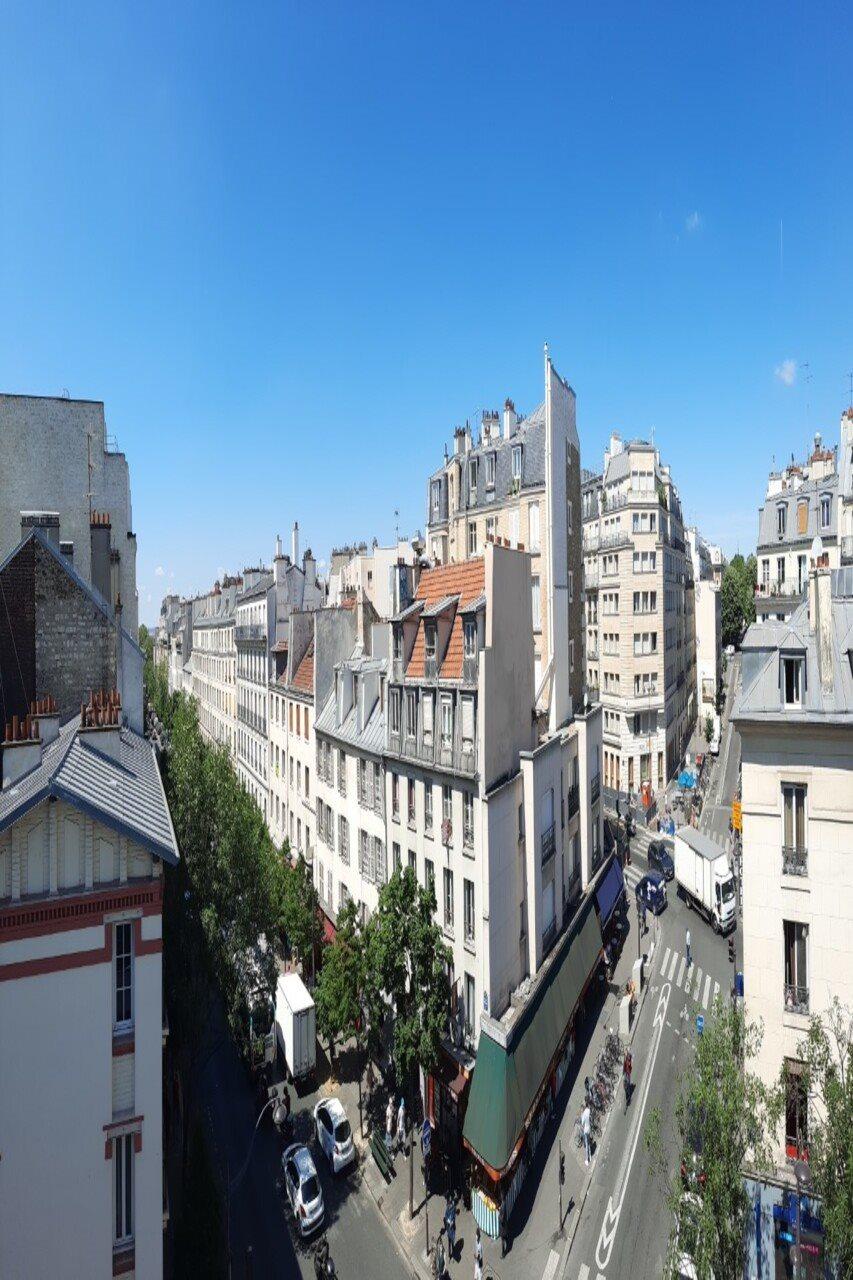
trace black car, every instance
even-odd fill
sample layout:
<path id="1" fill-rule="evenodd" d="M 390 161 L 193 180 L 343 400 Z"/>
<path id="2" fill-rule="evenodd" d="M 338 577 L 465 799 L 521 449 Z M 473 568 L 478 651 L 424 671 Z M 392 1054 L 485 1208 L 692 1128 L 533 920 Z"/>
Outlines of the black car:
<path id="1" fill-rule="evenodd" d="M 643 903 L 648 911 L 657 916 L 666 907 L 667 899 L 665 881 L 660 873 L 651 870 L 647 875 L 643 876 L 636 886 L 635 894 L 638 902 Z"/>
<path id="2" fill-rule="evenodd" d="M 674 861 L 669 847 L 663 840 L 655 840 L 650 843 L 648 850 L 648 859 L 649 867 L 660 872 L 666 880 L 672 880 L 674 876 Z"/>

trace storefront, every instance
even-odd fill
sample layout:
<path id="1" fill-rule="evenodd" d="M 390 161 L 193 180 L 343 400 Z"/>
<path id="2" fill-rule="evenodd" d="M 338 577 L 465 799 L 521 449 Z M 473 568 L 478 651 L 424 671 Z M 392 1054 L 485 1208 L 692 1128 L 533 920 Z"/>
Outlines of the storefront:
<path id="1" fill-rule="evenodd" d="M 601 925 L 602 935 L 606 938 L 609 927 L 620 905 L 624 901 L 625 887 L 622 867 L 618 860 L 614 860 L 601 882 L 596 894 L 596 904 Z"/>
<path id="2" fill-rule="evenodd" d="M 547 969 L 541 972 L 527 1001 L 509 1024 L 483 1018 L 474 1073 L 463 1128 L 463 1143 L 471 1161 L 472 1211 L 482 1231 L 493 1237 L 498 1234 L 500 1205 L 509 1217 L 574 1055 L 574 1023 L 587 988 L 597 970 L 602 948 L 601 928 L 591 895 L 583 903 L 569 929 L 556 946 Z"/>
<path id="3" fill-rule="evenodd" d="M 829 1280 L 831 1273 L 826 1265 L 823 1227 L 820 1217 L 820 1201 L 804 1195 L 798 1198 L 796 1190 L 778 1181 L 765 1180 L 761 1181 L 747 1178 L 745 1183 L 753 1205 L 753 1229 L 750 1233 L 746 1267 L 744 1273 L 748 1280 L 787 1280 L 796 1275 L 795 1265 L 798 1228 L 802 1263 L 800 1274 L 805 1280 Z"/>

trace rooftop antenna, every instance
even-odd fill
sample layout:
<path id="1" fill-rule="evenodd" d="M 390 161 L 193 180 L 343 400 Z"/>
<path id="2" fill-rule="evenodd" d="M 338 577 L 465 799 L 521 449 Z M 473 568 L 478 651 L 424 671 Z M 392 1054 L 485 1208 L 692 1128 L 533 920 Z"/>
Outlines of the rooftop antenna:
<path id="1" fill-rule="evenodd" d="M 395 518 L 395 544 L 399 543 L 399 510 L 395 508 L 394 514 Z"/>

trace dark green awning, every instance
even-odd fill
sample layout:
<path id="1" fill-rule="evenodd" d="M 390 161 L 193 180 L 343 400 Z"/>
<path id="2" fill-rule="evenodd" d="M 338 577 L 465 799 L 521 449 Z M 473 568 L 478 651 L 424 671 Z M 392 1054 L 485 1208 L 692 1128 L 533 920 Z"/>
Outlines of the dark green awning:
<path id="1" fill-rule="evenodd" d="M 505 1169 L 585 984 L 596 963 L 603 943 L 598 919 L 590 896 L 564 938 L 560 941 L 550 969 L 511 1030 L 506 1049 L 490 1037 L 485 1030 L 481 1032 L 463 1133 L 466 1142 L 487 1165 L 498 1172 Z"/>

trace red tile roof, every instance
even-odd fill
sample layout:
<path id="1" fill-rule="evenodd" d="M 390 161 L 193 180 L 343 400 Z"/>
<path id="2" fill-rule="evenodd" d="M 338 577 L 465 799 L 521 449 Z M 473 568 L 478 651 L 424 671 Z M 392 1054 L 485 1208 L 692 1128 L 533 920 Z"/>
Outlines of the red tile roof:
<path id="1" fill-rule="evenodd" d="M 460 610 L 483 594 L 485 581 L 485 565 L 482 556 L 461 562 L 441 566 L 422 572 L 415 598 L 423 601 L 427 607 L 436 604 L 447 597 L 458 596 L 459 598 L 447 648 L 440 670 L 441 677 L 447 679 L 461 679 L 463 667 L 463 631 Z M 406 672 L 407 677 L 423 678 L 425 671 L 424 621 L 420 618 L 416 639 Z"/>
<path id="2" fill-rule="evenodd" d="M 308 693 L 313 693 L 314 681 L 314 643 L 313 638 L 309 643 L 308 647 L 293 678 L 292 687 L 297 690 Z"/>

